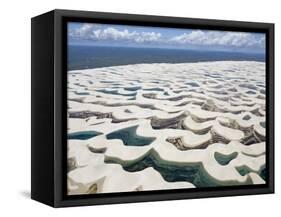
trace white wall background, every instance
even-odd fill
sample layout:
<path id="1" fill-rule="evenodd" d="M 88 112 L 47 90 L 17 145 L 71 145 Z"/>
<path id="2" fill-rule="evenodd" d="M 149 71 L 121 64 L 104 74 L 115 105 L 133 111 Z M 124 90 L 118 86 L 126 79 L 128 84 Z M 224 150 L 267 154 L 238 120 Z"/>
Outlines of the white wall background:
<path id="1" fill-rule="evenodd" d="M 210 216 L 214 215 L 231 217 L 240 215 L 247 216 L 264 216 L 279 212 L 281 195 L 280 190 L 280 166 L 281 161 L 280 152 L 281 132 L 281 118 L 280 113 L 281 103 L 278 99 L 281 89 L 279 85 L 281 81 L 280 62 L 280 44 L 281 32 L 280 28 L 281 20 L 280 11 L 281 5 L 278 0 L 234 0 L 230 1 L 222 0 L 133 0 L 49 0 L 42 1 L 38 0 L 11 0 L 7 1 L 1 0 L 0 5 L 1 10 L 0 15 L 0 52 L 1 56 L 0 61 L 0 128 L 1 141 L 0 146 L 0 216 L 19 216 L 23 215 L 30 216 L 107 216 L 111 215 L 134 216 Z M 276 194 L 272 195 L 248 196 L 174 201 L 115 205 L 59 209 L 53 209 L 29 199 L 30 185 L 30 53 L 30 18 L 55 8 L 112 12 L 116 12 L 187 17 L 268 22 L 276 22 L 276 41 L 275 45 L 276 53 L 276 116 Z"/>

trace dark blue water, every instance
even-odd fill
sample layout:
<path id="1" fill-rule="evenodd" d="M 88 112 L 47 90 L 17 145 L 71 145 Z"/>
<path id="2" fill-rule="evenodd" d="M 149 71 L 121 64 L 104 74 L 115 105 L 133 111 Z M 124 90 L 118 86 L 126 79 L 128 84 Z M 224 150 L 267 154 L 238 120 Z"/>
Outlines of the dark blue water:
<path id="1" fill-rule="evenodd" d="M 185 181 L 193 183 L 197 187 L 214 187 L 219 186 L 225 183 L 218 183 L 211 177 L 208 174 L 201 163 L 192 163 L 188 164 L 184 163 L 172 164 L 167 161 L 163 161 L 157 152 L 152 149 L 147 154 L 137 161 L 127 161 L 127 162 L 114 158 L 108 157 L 104 158 L 106 163 L 114 163 L 121 164 L 124 170 L 130 172 L 134 172 L 143 170 L 149 167 L 151 167 L 158 171 L 166 181 L 171 182 Z M 235 185 L 234 181 L 231 185 Z"/>
<path id="2" fill-rule="evenodd" d="M 110 140 L 111 139 L 120 139 L 122 140 L 124 145 L 129 146 L 145 146 L 150 144 L 156 139 L 152 137 L 143 137 L 136 134 L 136 131 L 138 126 L 134 126 L 132 127 L 131 127 L 115 131 L 107 135 L 106 138 Z"/>
<path id="3" fill-rule="evenodd" d="M 69 140 L 73 139 L 78 140 L 87 140 L 91 138 L 102 134 L 102 133 L 94 131 L 80 131 L 82 132 L 77 132 L 68 134 L 68 138 Z"/>
<path id="4" fill-rule="evenodd" d="M 138 48 L 126 47 L 90 46 L 70 45 L 68 48 L 68 70 L 84 69 L 91 68 L 97 68 L 102 67 L 122 65 L 142 63 L 183 63 L 190 62 L 213 61 L 231 60 L 240 61 L 265 61 L 265 54 L 245 53 L 226 52 L 216 51 L 200 51 L 188 50 L 174 49 L 152 48 Z"/>

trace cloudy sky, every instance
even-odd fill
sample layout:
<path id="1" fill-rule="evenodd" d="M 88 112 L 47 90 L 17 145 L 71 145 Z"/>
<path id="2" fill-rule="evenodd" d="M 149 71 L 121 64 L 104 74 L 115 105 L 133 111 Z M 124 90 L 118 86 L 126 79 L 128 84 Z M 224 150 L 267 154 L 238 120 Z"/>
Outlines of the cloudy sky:
<path id="1" fill-rule="evenodd" d="M 72 22 L 68 24 L 68 43 L 71 45 L 75 44 L 79 45 L 108 46 L 119 46 L 142 47 L 151 47 L 168 48 L 200 50 L 213 50 L 245 52 L 261 53 L 265 53 L 265 34 L 259 33 L 234 32 L 226 31 L 216 31 L 192 29 L 164 28 L 120 25 L 85 23 L 77 23 Z"/>

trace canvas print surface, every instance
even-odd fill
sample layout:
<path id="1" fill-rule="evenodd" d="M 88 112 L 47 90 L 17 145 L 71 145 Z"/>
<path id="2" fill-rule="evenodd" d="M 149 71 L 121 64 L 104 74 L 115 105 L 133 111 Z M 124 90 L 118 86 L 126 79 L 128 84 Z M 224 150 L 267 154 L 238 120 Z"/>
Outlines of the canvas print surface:
<path id="1" fill-rule="evenodd" d="M 68 115 L 67 148 L 67 195 L 74 195 L 174 189 L 181 189 L 264 184 L 266 179 L 265 139 L 266 135 L 265 80 L 265 34 L 258 33 L 152 27 L 70 22 L 67 26 L 67 75 L 68 79 L 67 96 Z"/>

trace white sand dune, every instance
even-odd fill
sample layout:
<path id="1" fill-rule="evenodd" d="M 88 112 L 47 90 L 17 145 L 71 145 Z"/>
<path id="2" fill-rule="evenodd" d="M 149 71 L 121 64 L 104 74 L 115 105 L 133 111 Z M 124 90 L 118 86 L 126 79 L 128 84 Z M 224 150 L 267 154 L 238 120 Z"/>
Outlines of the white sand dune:
<path id="1" fill-rule="evenodd" d="M 176 64 L 141 64 L 93 69 L 69 71 L 68 88 L 68 129 L 68 194 L 84 194 L 185 188 L 259 184 L 264 184 L 265 169 L 265 63 L 240 61 L 222 61 L 220 62 L 211 62 Z"/>

